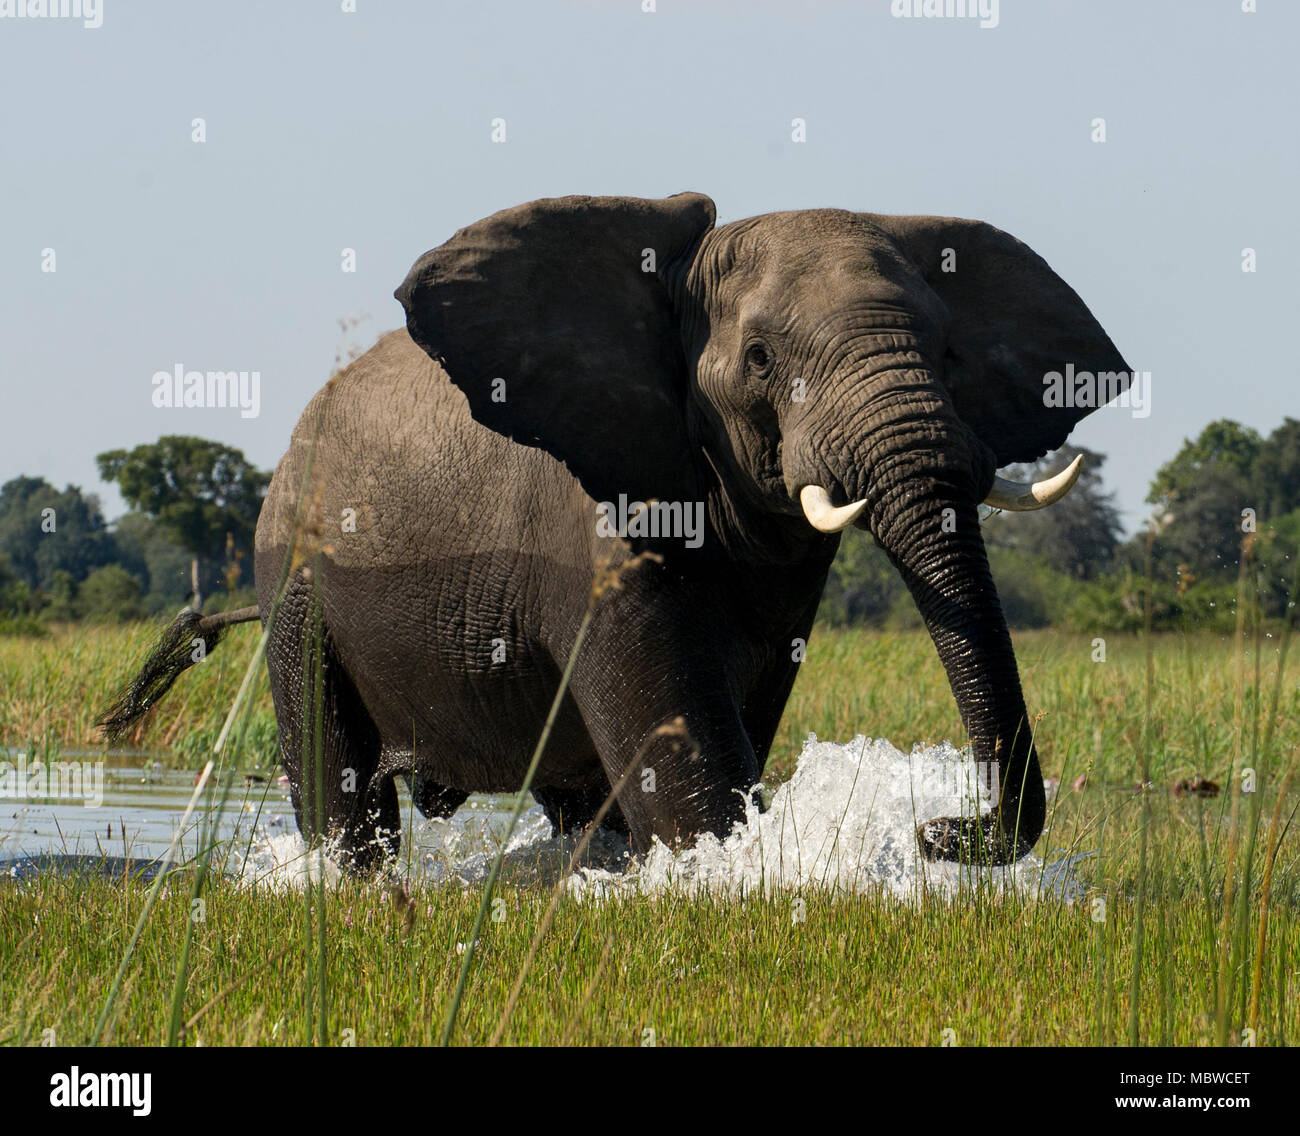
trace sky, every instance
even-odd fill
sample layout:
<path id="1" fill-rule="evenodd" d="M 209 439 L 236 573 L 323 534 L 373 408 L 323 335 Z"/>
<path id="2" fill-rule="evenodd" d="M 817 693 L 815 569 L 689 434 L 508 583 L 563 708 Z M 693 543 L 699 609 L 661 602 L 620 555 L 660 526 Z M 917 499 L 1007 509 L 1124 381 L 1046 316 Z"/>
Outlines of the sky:
<path id="1" fill-rule="evenodd" d="M 94 454 L 181 432 L 220 439 L 268 470 L 279 460 L 298 415 L 341 355 L 403 322 L 393 291 L 417 256 L 484 215 L 534 198 L 575 193 L 656 197 L 693 189 L 715 199 L 720 223 L 774 210 L 821 207 L 981 218 L 1029 243 L 1081 295 L 1134 369 L 1151 373 L 1149 415 L 1109 406 L 1084 419 L 1070 440 L 1108 454 L 1103 473 L 1130 532 L 1149 514 L 1143 498 L 1156 468 L 1213 419 L 1230 417 L 1266 433 L 1300 409 L 1296 358 L 1286 347 L 1300 297 L 1300 160 L 1295 123 L 1300 3 L 1240 0 L 1000 0 L 994 19 L 896 17 L 903 0 L 496 2 L 103 0 L 98 20 L 6 16 L 29 0 L 0 2 L 0 343 L 4 344 L 0 482 L 24 473 L 100 494 L 110 519 L 125 509 L 116 489 L 98 481 Z M 153 375 L 183 369 L 259 372 L 259 410 L 155 407 Z M 356 272 L 343 272 L 343 249 L 355 249 Z M 792 142 L 793 119 L 803 118 L 806 141 Z M 493 141 L 493 119 L 505 119 L 505 142 Z M 1243 250 L 1254 249 L 1255 272 L 1243 272 Z"/>

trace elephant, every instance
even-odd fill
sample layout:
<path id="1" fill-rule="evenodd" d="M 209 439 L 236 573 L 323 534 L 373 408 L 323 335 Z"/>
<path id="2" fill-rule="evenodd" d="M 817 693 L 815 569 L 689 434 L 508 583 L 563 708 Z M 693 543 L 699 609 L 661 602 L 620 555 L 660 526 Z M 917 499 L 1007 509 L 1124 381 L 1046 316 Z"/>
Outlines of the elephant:
<path id="1" fill-rule="evenodd" d="M 449 817 L 471 792 L 518 791 L 580 633 L 584 635 L 531 788 L 557 832 L 589 826 L 616 788 L 605 823 L 626 832 L 634 852 L 728 832 L 754 798 L 843 529 L 867 529 L 906 582 L 944 667 L 976 760 L 997 766 L 997 805 L 982 816 L 921 818 L 916 835 L 927 858 L 1009 864 L 1031 850 L 1046 823 L 1043 783 L 1014 653 L 981 536 L 979 507 L 1038 508 L 1060 499 L 1079 467 L 1033 485 L 1004 480 L 996 471 L 1055 450 L 1092 406 L 1044 399 L 1045 376 L 1066 368 L 1128 377 L 1125 361 L 1078 295 L 1026 244 L 982 221 L 817 209 L 777 212 L 719 225 L 709 197 L 692 191 L 661 199 L 577 196 L 532 201 L 476 221 L 418 259 L 395 293 L 407 320 L 329 381 L 308 405 L 269 486 L 256 531 L 257 608 L 222 617 L 183 612 L 105 722 L 115 732 L 140 717 L 191 660 L 191 639 L 214 643 L 230 622 L 261 616 L 284 767 L 303 836 L 330 835 L 352 868 L 366 872 L 397 852 L 401 827 L 395 777 L 405 776 L 422 815 Z"/>

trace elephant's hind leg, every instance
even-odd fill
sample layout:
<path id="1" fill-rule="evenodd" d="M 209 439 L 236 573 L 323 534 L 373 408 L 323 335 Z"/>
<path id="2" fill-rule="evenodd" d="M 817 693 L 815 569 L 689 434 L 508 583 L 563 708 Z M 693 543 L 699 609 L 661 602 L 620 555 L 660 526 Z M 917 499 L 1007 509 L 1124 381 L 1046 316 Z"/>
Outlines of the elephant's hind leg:
<path id="1" fill-rule="evenodd" d="M 311 590 L 299 578 L 292 583 L 278 610 L 268 643 L 267 662 L 278 725 L 282 761 L 289 776 L 292 799 L 300 831 L 308 841 L 323 831 L 346 868 L 367 871 L 398 852 L 401 828 L 397 794 L 392 775 L 382 770 L 380 735 L 335 650 L 326 627 L 313 631 Z"/>

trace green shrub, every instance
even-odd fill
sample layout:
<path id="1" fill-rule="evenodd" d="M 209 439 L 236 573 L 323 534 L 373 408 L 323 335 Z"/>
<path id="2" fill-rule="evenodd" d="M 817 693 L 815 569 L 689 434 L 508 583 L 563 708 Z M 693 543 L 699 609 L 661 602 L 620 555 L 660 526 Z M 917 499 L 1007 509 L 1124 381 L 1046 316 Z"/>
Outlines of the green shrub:
<path id="1" fill-rule="evenodd" d="M 992 547 L 988 549 L 990 566 L 1008 624 L 1014 627 L 1027 628 L 1045 627 L 1060 622 L 1078 583 L 1032 554 L 1010 548 Z"/>
<path id="2" fill-rule="evenodd" d="M 97 621 L 116 622 L 143 618 L 145 614 L 140 581 L 118 564 L 109 564 L 92 571 L 81 584 L 77 594 L 76 609 L 83 618 Z"/>
<path id="3" fill-rule="evenodd" d="M 205 614 L 236 610 L 245 607 L 258 604 L 257 593 L 252 587 L 234 589 L 233 591 L 216 592 L 204 599 L 203 610 Z"/>
<path id="4" fill-rule="evenodd" d="M 1205 581 L 1189 579 L 1180 584 L 1159 580 L 1151 581 L 1152 626 L 1155 631 L 1232 631 L 1236 624 L 1238 600 L 1236 583 L 1220 579 Z M 1082 632 L 1139 632 L 1145 627 L 1146 578 L 1131 571 L 1081 584 L 1065 609 L 1065 624 L 1069 629 Z"/>
<path id="5" fill-rule="evenodd" d="M 34 616 L 27 614 L 7 615 L 0 616 L 0 637 L 15 636 L 42 637 L 48 633 L 47 628 Z"/>

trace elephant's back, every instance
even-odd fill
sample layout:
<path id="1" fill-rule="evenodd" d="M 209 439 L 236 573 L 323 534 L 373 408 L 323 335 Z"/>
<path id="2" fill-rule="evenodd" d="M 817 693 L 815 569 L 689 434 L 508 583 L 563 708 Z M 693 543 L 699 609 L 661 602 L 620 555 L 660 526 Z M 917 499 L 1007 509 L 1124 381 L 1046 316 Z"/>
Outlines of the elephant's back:
<path id="1" fill-rule="evenodd" d="M 370 350 L 328 381 L 307 405 L 269 487 L 256 534 L 259 551 L 287 548 L 296 526 L 335 563 L 371 568 L 424 562 L 432 549 L 524 544 L 530 520 L 545 511 L 551 521 L 549 536 L 561 548 L 579 544 L 574 553 L 579 560 L 589 557 L 589 543 L 578 533 L 554 532 L 557 501 L 570 501 L 577 512 L 586 498 L 564 466 L 541 450 L 518 444 L 473 420 L 463 395 L 403 328 L 383 335 Z"/>

